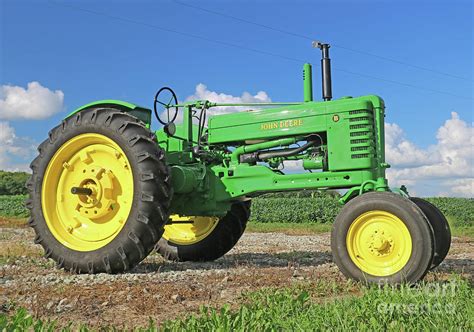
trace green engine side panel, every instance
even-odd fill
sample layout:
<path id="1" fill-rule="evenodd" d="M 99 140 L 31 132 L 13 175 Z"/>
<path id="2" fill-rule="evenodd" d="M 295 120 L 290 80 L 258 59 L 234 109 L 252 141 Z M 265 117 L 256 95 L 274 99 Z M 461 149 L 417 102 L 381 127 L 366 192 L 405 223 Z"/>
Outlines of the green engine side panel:
<path id="1" fill-rule="evenodd" d="M 67 117 L 69 117 L 85 109 L 96 107 L 113 107 L 118 108 L 129 113 L 134 116 L 148 125 L 152 124 L 151 123 L 151 110 L 128 102 L 117 100 L 113 100 L 109 99 L 107 100 L 103 100 L 95 101 L 91 103 L 84 105 L 71 112 Z"/>
<path id="2" fill-rule="evenodd" d="M 209 119 L 209 143 L 214 144 L 226 143 L 231 144 L 238 141 L 263 139 L 268 140 L 283 137 L 312 134 L 316 133 L 326 135 L 328 150 L 328 171 L 335 171 L 377 168 L 376 135 L 377 129 L 375 125 L 375 109 L 383 109 L 383 102 L 378 96 L 366 96 L 355 98 L 348 98 L 325 102 L 310 102 L 299 105 L 214 116 Z"/>
<path id="3" fill-rule="evenodd" d="M 309 102 L 298 105 L 252 111 L 234 113 L 222 115 L 218 115 L 210 117 L 208 125 L 209 129 L 209 144 L 236 142 L 236 141 L 262 139 L 271 139 L 279 137 L 308 134 L 322 131 L 326 131 L 327 125 L 325 115 L 354 110 L 372 109 L 372 103 L 368 98 L 361 97 L 355 98 L 344 99 L 327 102 Z"/>

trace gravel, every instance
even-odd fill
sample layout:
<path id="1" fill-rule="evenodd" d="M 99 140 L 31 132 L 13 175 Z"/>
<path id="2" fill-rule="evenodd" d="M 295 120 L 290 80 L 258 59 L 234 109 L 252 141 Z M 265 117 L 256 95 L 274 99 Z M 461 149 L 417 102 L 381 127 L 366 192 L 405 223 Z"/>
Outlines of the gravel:
<path id="1" fill-rule="evenodd" d="M 28 269 L 32 263 L 28 257 L 24 256 L 0 267 L 0 284 L 10 287 L 20 284 L 55 285 L 62 284 L 68 285 L 72 284 L 91 285 L 118 281 L 141 282 L 148 280 L 159 280 L 164 282 L 185 280 L 190 277 L 213 275 L 223 275 L 235 269 L 241 269 L 251 267 L 287 267 L 290 262 L 301 266 L 314 266 L 331 262 L 329 238 L 327 234 L 300 236 L 290 236 L 280 233 L 246 233 L 236 247 L 223 257 L 213 262 L 202 262 L 198 263 L 190 262 L 177 263 L 164 261 L 157 253 L 151 254 L 144 262 L 128 273 L 113 275 L 103 274 L 89 275 L 85 274 L 76 275 L 57 269 L 42 258 L 37 259 L 44 266 L 39 273 L 38 268 Z M 17 237 L 25 238 L 25 232 L 29 238 L 30 229 L 14 229 L 11 240 L 15 241 Z M 26 242 L 27 246 L 37 246 Z M 9 276 L 11 274 L 16 277 Z"/>

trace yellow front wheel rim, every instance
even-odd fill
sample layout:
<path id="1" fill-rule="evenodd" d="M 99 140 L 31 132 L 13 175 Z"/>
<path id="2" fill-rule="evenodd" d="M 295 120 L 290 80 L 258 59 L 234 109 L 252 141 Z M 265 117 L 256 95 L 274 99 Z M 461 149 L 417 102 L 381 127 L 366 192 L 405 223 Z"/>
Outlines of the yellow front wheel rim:
<path id="1" fill-rule="evenodd" d="M 45 172 L 42 187 L 42 210 L 47 225 L 53 236 L 62 244 L 71 249 L 79 251 L 92 251 L 103 247 L 112 241 L 124 226 L 130 213 L 133 201 L 134 190 L 133 185 L 133 176 L 129 160 L 118 144 L 106 136 L 94 133 L 88 133 L 79 135 L 65 142 L 56 152 L 50 161 Z M 71 193 L 72 187 L 89 189 L 93 194 L 87 195 L 79 195 Z"/>
<path id="2" fill-rule="evenodd" d="M 171 215 L 170 218 L 171 223 L 164 227 L 164 231 L 163 238 L 173 243 L 181 245 L 189 245 L 197 243 L 201 241 L 212 233 L 219 221 L 219 217 L 190 216 Z"/>
<path id="3" fill-rule="evenodd" d="M 392 275 L 400 271 L 407 263 L 411 257 L 412 247 L 412 239 L 408 229 L 403 221 L 393 214 L 385 211 L 374 210 L 365 213 L 361 215 L 354 220 L 349 228 L 346 239 L 346 244 L 349 255 L 351 259 L 358 268 L 371 275 L 382 277 Z"/>

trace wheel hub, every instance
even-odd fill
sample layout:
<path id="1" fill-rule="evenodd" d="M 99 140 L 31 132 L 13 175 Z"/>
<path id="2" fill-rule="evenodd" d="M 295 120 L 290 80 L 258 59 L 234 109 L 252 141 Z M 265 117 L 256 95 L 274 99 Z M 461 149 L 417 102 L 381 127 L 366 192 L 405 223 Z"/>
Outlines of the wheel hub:
<path id="1" fill-rule="evenodd" d="M 389 236 L 385 235 L 385 232 L 382 230 L 377 230 L 373 234 L 372 233 L 371 240 L 368 245 L 370 251 L 373 255 L 378 256 L 382 256 L 387 255 L 391 253 L 393 249 L 393 239 Z"/>
<path id="2" fill-rule="evenodd" d="M 83 179 L 78 187 L 90 189 L 92 191 L 90 195 L 77 195 L 77 206 L 76 210 L 84 217 L 92 219 L 97 219 L 102 217 L 109 213 L 113 212 L 112 206 L 115 201 L 113 195 L 114 189 L 114 179 L 115 177 L 112 171 L 99 166 L 87 166 L 79 174 L 79 178 L 82 173 Z"/>

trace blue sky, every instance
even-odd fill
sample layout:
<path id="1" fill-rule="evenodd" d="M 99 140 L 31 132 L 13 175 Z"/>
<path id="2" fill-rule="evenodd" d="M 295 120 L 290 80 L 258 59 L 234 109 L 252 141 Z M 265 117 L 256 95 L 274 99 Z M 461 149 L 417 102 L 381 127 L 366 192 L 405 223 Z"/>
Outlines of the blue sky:
<path id="1" fill-rule="evenodd" d="M 43 87 L 64 92 L 64 111 L 42 120 L 30 120 L 26 117 L 6 119 L 17 137 L 34 143 L 45 139 L 48 130 L 71 110 L 93 100 L 110 98 L 127 100 L 151 107 L 154 92 L 163 85 L 171 85 L 181 99 L 194 94 L 197 84 L 204 83 L 208 90 L 240 97 L 245 90 L 254 95 L 263 89 L 273 101 L 302 101 L 301 60 L 313 63 L 316 70 L 319 66 L 320 52 L 312 48 L 309 40 L 285 34 L 179 4 L 174 1 L 25 1 L 1 0 L 0 15 L 1 25 L 0 84 L 26 88 L 29 82 L 38 81 Z M 471 1 L 211 1 L 195 1 L 186 3 L 330 43 L 333 66 L 333 97 L 375 94 L 383 97 L 387 105 L 387 122 L 398 125 L 406 141 L 427 154 L 440 143 L 437 134 L 456 111 L 459 120 L 467 125 L 467 134 L 472 136 L 473 105 L 473 10 Z M 173 30 L 276 54 L 296 60 L 266 55 L 161 30 L 156 27 Z M 351 51 L 347 48 L 386 57 L 432 70 L 424 70 Z M 314 96 L 320 98 L 319 71 L 314 71 Z M 419 181 L 420 193 L 433 194 L 440 193 L 421 186 L 423 181 Z M 401 83 L 397 84 L 349 73 L 344 70 Z M 11 153 L 10 163 L 26 157 Z M 467 167 L 472 169 L 472 154 L 468 159 Z M 471 173 L 464 177 L 470 181 Z"/>

